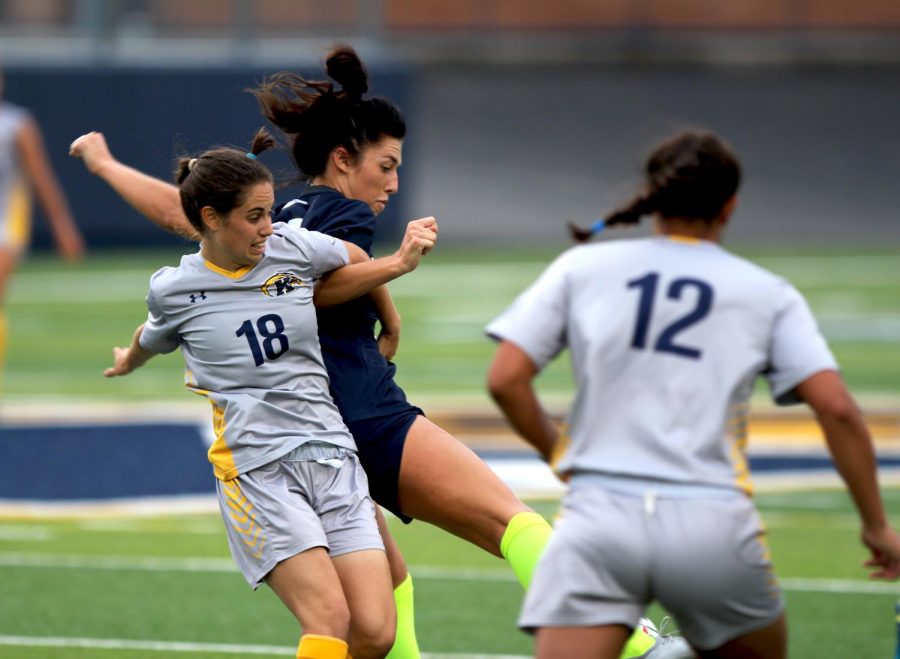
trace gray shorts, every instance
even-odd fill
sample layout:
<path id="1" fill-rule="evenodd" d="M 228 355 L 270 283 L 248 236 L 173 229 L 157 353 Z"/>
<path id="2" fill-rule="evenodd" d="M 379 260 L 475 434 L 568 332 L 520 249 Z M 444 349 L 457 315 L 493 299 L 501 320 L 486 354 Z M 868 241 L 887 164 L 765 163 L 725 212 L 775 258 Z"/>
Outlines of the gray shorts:
<path id="1" fill-rule="evenodd" d="M 313 547 L 325 547 L 331 556 L 369 549 L 385 549 L 376 522 L 374 504 L 369 496 L 366 477 L 355 454 L 349 450 L 328 445 L 305 445 L 286 456 L 228 481 L 216 481 L 220 510 L 224 520 L 231 553 L 240 570 L 253 589 L 258 588 L 268 574 L 278 563 Z"/>
<path id="2" fill-rule="evenodd" d="M 622 624 L 634 628 L 650 602 L 656 600 L 673 615 L 684 638 L 698 649 L 709 651 L 740 635 L 768 626 L 782 614 L 785 602 L 772 570 L 764 529 L 751 499 L 739 494 L 715 498 L 705 495 L 685 498 L 615 491 L 592 484 L 572 487 L 564 499 L 562 515 L 536 571 L 519 620 L 519 626 L 528 631 L 540 627 Z"/>

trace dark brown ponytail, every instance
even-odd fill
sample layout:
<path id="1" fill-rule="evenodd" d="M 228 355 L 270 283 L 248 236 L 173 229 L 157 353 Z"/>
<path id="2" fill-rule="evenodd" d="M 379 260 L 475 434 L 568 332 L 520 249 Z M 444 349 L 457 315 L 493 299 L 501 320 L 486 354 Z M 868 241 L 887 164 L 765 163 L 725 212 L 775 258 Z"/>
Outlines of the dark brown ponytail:
<path id="1" fill-rule="evenodd" d="M 644 216 L 657 213 L 663 217 L 676 217 L 710 221 L 718 217 L 727 201 L 734 195 L 740 184 L 740 166 L 736 156 L 728 145 L 714 134 L 703 131 L 685 131 L 663 142 L 650 155 L 645 166 L 646 190 L 588 230 L 569 224 L 570 233 L 576 242 L 585 242 L 605 226 L 639 223 Z"/>
<path id="2" fill-rule="evenodd" d="M 369 87 L 368 74 L 356 52 L 350 46 L 340 45 L 333 49 L 326 59 L 326 72 L 333 82 L 308 80 L 296 74 L 283 72 L 267 78 L 256 88 L 250 90 L 257 99 L 263 115 L 284 134 L 289 142 L 295 165 L 308 181 L 324 173 L 331 152 L 342 145 L 353 158 L 358 157 L 362 150 L 386 136 L 403 140 L 406 130 L 405 121 L 397 108 L 387 99 L 365 97 Z"/>

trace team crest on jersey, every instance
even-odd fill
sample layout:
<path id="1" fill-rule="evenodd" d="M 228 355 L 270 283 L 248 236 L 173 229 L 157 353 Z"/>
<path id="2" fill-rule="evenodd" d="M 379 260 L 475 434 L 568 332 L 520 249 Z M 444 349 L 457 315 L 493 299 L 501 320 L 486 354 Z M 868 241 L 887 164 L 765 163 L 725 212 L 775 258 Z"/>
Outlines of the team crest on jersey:
<path id="1" fill-rule="evenodd" d="M 291 273 L 278 273 L 268 278 L 261 287 L 261 291 L 266 295 L 271 297 L 275 297 L 291 293 L 297 289 L 306 285 L 295 275 Z"/>

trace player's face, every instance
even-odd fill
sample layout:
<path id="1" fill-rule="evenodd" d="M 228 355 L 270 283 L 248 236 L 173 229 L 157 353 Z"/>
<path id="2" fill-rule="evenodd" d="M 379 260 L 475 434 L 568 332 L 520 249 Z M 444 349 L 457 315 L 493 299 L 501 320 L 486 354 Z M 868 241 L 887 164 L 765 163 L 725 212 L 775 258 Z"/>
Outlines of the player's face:
<path id="1" fill-rule="evenodd" d="M 390 196 L 398 191 L 399 185 L 398 170 L 402 157 L 402 141 L 392 137 L 383 137 L 378 141 L 369 145 L 360 154 L 349 175 L 347 197 L 365 202 L 376 216 L 386 207 Z"/>
<path id="2" fill-rule="evenodd" d="M 259 262 L 265 253 L 265 245 L 268 238 L 272 233 L 272 219 L 271 214 L 274 203 L 274 192 L 272 184 L 268 182 L 260 182 L 253 185 L 248 189 L 243 203 L 228 213 L 213 236 L 218 257 L 222 262 L 216 264 L 230 271 Z"/>

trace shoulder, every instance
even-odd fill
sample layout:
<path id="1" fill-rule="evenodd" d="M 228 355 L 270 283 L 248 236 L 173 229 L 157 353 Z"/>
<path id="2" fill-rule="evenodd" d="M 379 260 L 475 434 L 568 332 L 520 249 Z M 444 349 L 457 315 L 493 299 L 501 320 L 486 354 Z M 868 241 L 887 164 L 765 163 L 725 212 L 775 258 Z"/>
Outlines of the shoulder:
<path id="1" fill-rule="evenodd" d="M 634 258 L 637 252 L 642 251 L 644 247 L 641 240 L 624 239 L 575 245 L 567 249 L 555 259 L 554 264 L 557 268 L 569 270 L 592 269 L 608 267 L 614 267 L 617 262 Z"/>
<path id="2" fill-rule="evenodd" d="M 22 127 L 26 123 L 32 120 L 32 115 L 26 108 L 9 103 L 0 101 L 0 127 L 5 127 L 8 129 L 16 130 Z"/>
<path id="3" fill-rule="evenodd" d="M 785 278 L 763 267 L 744 257 L 732 253 L 722 249 L 723 254 L 727 260 L 728 269 L 724 274 L 738 281 L 746 282 L 765 296 L 769 296 L 772 300 L 779 300 L 788 297 L 800 296 L 792 284 Z"/>
<path id="4" fill-rule="evenodd" d="M 276 204 L 273 210 L 273 218 L 275 222 L 289 222 L 290 220 L 303 218 L 309 205 L 308 201 L 296 198 L 283 203 Z"/>
<path id="5" fill-rule="evenodd" d="M 287 209 L 303 215 L 295 214 L 291 217 L 303 217 L 303 226 L 314 230 L 330 233 L 353 227 L 374 229 L 375 223 L 375 217 L 368 205 L 361 201 L 354 199 L 349 199 L 335 190 L 321 186 L 316 186 L 309 189 Z"/>
<path id="6" fill-rule="evenodd" d="M 192 254 L 183 256 L 178 266 L 165 266 L 156 271 L 150 278 L 150 292 L 157 296 L 164 296 L 173 291 L 182 287 L 185 280 L 194 279 L 194 274 L 198 265 L 201 261 L 199 254 Z"/>
<path id="7" fill-rule="evenodd" d="M 315 252 L 332 249 L 346 252 L 342 242 L 335 237 L 316 230 L 309 229 L 294 220 L 287 222 L 278 222 L 273 225 L 273 234 L 269 242 L 274 254 L 282 250 L 291 251 L 299 250 L 302 254 L 308 257 Z"/>

